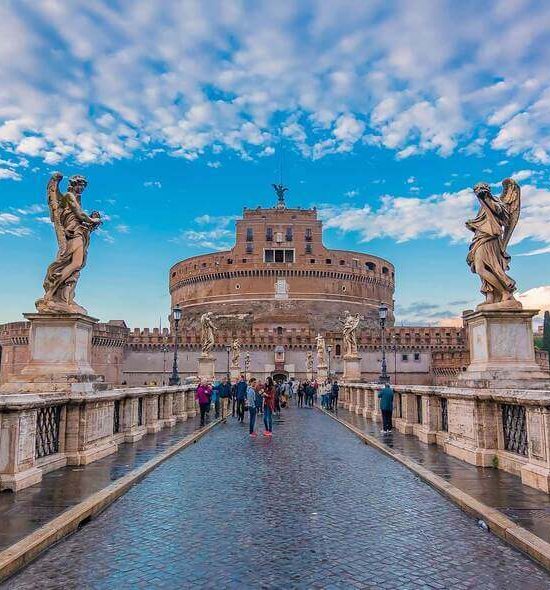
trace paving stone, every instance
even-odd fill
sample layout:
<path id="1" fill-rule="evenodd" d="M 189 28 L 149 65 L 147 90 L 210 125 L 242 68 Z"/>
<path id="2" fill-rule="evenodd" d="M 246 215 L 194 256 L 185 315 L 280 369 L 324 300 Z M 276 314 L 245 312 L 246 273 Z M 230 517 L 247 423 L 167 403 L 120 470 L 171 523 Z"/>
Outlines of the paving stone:
<path id="1" fill-rule="evenodd" d="M 285 421 L 276 427 L 273 439 L 249 439 L 245 429 L 230 421 L 160 466 L 87 526 L 54 547 L 3 586 L 19 590 L 33 589 L 182 588 L 400 588 L 523 588 L 550 588 L 550 576 L 532 561 L 498 539 L 399 464 L 359 441 L 352 433 L 319 412 L 292 408 L 285 412 Z"/>

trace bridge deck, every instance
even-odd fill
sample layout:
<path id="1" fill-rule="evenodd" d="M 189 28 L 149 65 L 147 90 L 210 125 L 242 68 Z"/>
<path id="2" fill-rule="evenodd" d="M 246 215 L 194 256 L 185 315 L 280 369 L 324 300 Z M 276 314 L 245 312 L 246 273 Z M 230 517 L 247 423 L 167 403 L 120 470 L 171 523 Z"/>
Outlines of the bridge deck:
<path id="1" fill-rule="evenodd" d="M 248 439 L 247 429 L 231 420 L 160 466 L 99 517 L 71 537 L 57 545 L 4 585 L 8 588 L 196 588 L 543 588 L 550 587 L 550 576 L 530 560 L 477 526 L 475 522 L 402 466 L 359 441 L 357 437 L 326 416 L 312 409 L 289 409 L 275 428 L 273 439 Z"/>

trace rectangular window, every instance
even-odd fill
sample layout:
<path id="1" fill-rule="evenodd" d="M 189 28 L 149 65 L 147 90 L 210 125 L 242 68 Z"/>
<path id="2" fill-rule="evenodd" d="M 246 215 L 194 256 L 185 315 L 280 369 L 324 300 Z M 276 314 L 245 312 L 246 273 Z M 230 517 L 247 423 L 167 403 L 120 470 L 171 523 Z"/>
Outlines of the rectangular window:
<path id="1" fill-rule="evenodd" d="M 289 263 L 293 263 L 294 261 L 294 251 L 289 249 L 285 250 L 285 262 Z"/>
<path id="2" fill-rule="evenodd" d="M 246 235 L 246 241 L 250 242 L 253 241 L 253 228 L 247 228 Z"/>
<path id="3" fill-rule="evenodd" d="M 310 243 L 306 243 L 305 248 L 305 253 L 308 254 L 312 254 L 312 244 Z"/>
<path id="4" fill-rule="evenodd" d="M 312 241 L 312 232 L 311 228 L 307 228 L 305 231 L 305 241 L 307 242 Z"/>
<path id="5" fill-rule="evenodd" d="M 252 254 L 253 252 L 253 244 L 250 242 L 246 244 L 246 253 L 248 254 Z"/>
<path id="6" fill-rule="evenodd" d="M 416 361 L 420 361 L 420 353 L 416 352 L 414 354 L 414 360 Z"/>
<path id="7" fill-rule="evenodd" d="M 264 262 L 268 263 L 274 261 L 274 250 L 270 249 L 266 249 L 264 252 Z"/>
<path id="8" fill-rule="evenodd" d="M 270 242 L 273 241 L 273 228 L 269 227 L 266 230 L 266 241 Z"/>
<path id="9" fill-rule="evenodd" d="M 276 263 L 280 263 L 284 262 L 284 250 L 275 250 L 275 261 Z"/>
<path id="10" fill-rule="evenodd" d="M 402 361 L 406 361 L 404 362 L 408 361 L 408 354 L 402 354 Z"/>
<path id="11" fill-rule="evenodd" d="M 287 242 L 293 240 L 293 234 L 292 227 L 287 227 L 286 230 L 286 234 L 285 238 Z"/>

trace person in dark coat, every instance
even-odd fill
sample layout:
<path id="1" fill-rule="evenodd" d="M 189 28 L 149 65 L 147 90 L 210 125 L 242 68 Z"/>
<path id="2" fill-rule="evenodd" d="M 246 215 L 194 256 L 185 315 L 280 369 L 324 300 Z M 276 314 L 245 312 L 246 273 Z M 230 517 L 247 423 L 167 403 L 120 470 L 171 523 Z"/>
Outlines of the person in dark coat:
<path id="1" fill-rule="evenodd" d="M 240 423 L 244 422 L 245 408 L 245 403 L 247 395 L 247 385 L 245 377 L 242 373 L 236 387 L 237 416 Z"/>
<path id="2" fill-rule="evenodd" d="M 379 391 L 378 396 L 380 403 L 380 408 L 382 415 L 383 426 L 382 433 L 390 433 L 392 430 L 392 423 L 393 401 L 394 392 L 389 384 L 385 384 L 383 388 Z"/>

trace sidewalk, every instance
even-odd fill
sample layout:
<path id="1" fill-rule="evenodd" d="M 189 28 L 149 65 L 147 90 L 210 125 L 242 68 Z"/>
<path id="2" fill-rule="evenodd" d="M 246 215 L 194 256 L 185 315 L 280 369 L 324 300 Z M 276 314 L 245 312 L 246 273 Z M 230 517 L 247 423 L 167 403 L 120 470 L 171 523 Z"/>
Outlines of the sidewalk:
<path id="1" fill-rule="evenodd" d="M 390 435 L 380 433 L 381 424 L 367 419 L 361 416 L 343 409 L 338 409 L 337 417 L 377 440 L 380 443 L 419 464 L 485 505 L 498 510 L 515 523 L 547 542 L 550 542 L 550 495 L 521 484 L 520 478 L 497 469 L 476 467 L 447 455 L 435 445 L 428 445 L 421 442 L 414 436 L 404 435 L 394 430 Z"/>
<path id="2" fill-rule="evenodd" d="M 68 466 L 51 472 L 45 475 L 40 483 L 16 493 L 6 492 L 0 494 L 0 552 L 41 527 L 67 510 L 154 458 L 171 446 L 199 429 L 200 419 L 196 417 L 180 423 L 171 428 L 166 428 L 154 434 L 147 434 L 138 442 L 120 444 L 118 452 L 85 466 Z"/>

